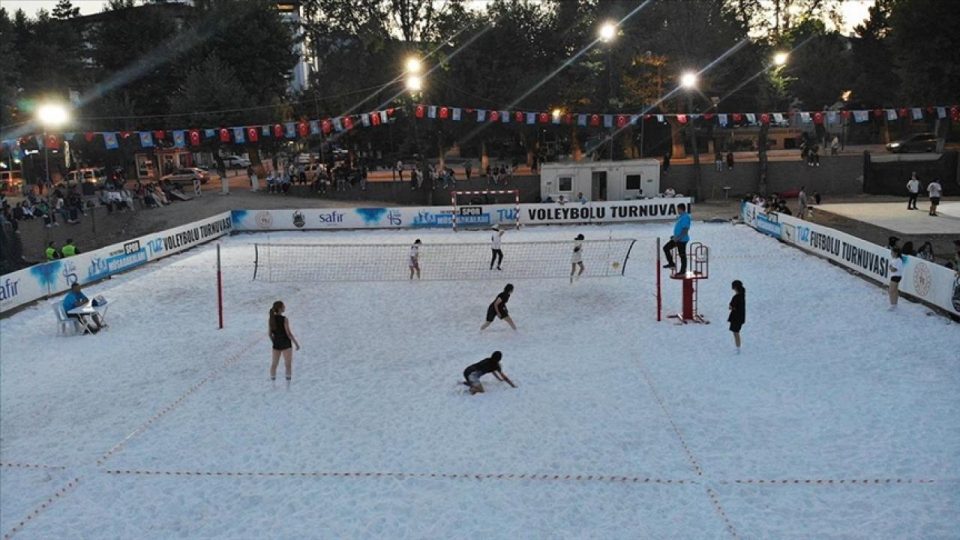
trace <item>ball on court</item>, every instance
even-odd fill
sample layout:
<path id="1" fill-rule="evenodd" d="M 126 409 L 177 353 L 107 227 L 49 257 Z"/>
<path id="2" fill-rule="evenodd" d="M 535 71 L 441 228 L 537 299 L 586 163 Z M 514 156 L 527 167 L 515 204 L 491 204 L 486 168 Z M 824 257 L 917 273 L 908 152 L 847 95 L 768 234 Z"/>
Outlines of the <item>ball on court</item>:
<path id="1" fill-rule="evenodd" d="M 620 264 L 618 261 L 614 261 L 611 266 L 615 270 L 620 268 Z"/>

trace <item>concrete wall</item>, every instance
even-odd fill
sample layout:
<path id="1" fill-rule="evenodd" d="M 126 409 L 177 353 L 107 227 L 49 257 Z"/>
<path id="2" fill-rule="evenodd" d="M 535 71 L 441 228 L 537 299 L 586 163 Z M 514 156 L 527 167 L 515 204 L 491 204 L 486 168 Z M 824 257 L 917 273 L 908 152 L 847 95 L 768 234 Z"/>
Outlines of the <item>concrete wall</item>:
<path id="1" fill-rule="evenodd" d="M 808 167 L 804 161 L 768 161 L 768 178 L 767 193 L 773 193 L 797 189 L 804 185 L 808 193 L 819 192 L 823 194 L 858 194 L 863 192 L 863 155 L 821 156 L 821 167 Z M 712 157 L 708 156 L 701 164 L 703 196 L 708 199 L 723 198 L 723 186 L 731 187 L 730 196 L 738 196 L 757 191 L 758 161 L 736 163 L 734 169 L 717 172 Z M 673 188 L 679 193 L 692 194 L 695 181 L 693 165 L 671 165 L 670 171 L 661 174 L 661 189 Z"/>

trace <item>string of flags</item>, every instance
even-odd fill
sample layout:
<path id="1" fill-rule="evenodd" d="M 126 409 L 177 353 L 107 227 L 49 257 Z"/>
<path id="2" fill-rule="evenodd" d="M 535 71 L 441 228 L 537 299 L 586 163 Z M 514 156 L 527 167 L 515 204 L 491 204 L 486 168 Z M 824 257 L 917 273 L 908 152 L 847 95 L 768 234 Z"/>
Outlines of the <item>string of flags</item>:
<path id="1" fill-rule="evenodd" d="M 863 123 L 873 120 L 899 120 L 949 119 L 960 123 L 960 105 L 927 107 L 880 108 L 863 110 L 767 112 L 759 113 L 729 113 L 709 112 L 694 114 L 671 113 L 621 114 L 570 112 L 554 113 L 539 111 L 501 110 L 418 104 L 413 107 L 413 117 L 417 120 L 535 125 L 565 125 L 591 128 L 622 129 L 645 121 L 668 122 L 671 118 L 683 126 L 692 121 L 711 122 L 725 128 L 776 124 L 780 125 L 796 117 L 805 125 L 837 125 L 848 122 Z M 390 108 L 361 114 L 260 125 L 139 131 L 107 131 L 32 135 L 0 141 L 3 147 L 22 157 L 24 147 L 36 145 L 38 149 L 58 149 L 64 141 L 74 141 L 80 136 L 89 144 L 100 138 L 107 150 L 118 150 L 122 142 L 133 137 L 142 149 L 171 145 L 176 148 L 196 147 L 209 142 L 240 145 L 258 143 L 265 140 L 290 140 L 318 136 L 327 137 L 356 129 L 387 125 L 401 109 Z"/>

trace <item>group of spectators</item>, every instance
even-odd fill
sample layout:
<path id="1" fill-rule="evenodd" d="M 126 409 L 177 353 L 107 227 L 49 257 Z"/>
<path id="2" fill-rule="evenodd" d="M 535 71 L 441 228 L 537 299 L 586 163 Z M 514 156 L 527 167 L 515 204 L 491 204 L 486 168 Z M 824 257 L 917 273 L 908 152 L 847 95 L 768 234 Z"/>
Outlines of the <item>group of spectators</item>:
<path id="1" fill-rule="evenodd" d="M 900 238 L 891 235 L 888 240 L 888 248 L 892 251 L 897 250 L 902 256 L 914 256 L 933 263 L 937 263 L 936 257 L 932 243 L 929 241 L 925 241 L 916 249 L 913 241 L 907 241 L 899 245 Z M 944 265 L 955 270 L 960 271 L 960 239 L 953 240 L 954 248 L 954 252 L 951 258 L 944 261 Z"/>
<path id="2" fill-rule="evenodd" d="M 773 212 L 788 215 L 794 215 L 793 211 L 789 207 L 787 198 L 777 194 L 773 194 L 766 197 L 760 194 L 749 194 L 742 201 L 749 202 L 762 208 L 765 213 L 769 213 Z M 812 205 L 818 205 L 822 202 L 822 197 L 818 192 L 814 192 L 811 198 L 807 196 L 804 186 L 802 187 L 797 195 L 798 205 L 797 216 L 802 219 L 806 219 Z"/>
<path id="3" fill-rule="evenodd" d="M 74 186 L 66 189 L 57 188 L 52 191 L 48 190 L 46 196 L 31 192 L 21 201 L 11 206 L 5 197 L 0 197 L 0 208 L 4 221 L 10 223 L 14 230 L 19 229 L 19 222 L 37 219 L 42 220 L 47 228 L 59 226 L 61 221 L 71 224 L 79 223 L 81 215 L 86 215 L 83 200 L 78 187 Z"/>
<path id="4" fill-rule="evenodd" d="M 48 261 L 74 256 L 80 253 L 80 252 L 73 240 L 68 238 L 62 247 L 58 249 L 53 241 L 48 242 L 47 246 L 44 253 L 45 259 Z"/>

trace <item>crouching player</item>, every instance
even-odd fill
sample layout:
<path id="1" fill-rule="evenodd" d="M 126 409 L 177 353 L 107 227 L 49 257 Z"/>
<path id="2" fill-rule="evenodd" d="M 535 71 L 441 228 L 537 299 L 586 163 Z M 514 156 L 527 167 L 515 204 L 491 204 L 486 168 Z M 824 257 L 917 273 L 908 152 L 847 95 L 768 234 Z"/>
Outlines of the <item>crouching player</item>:
<path id="1" fill-rule="evenodd" d="M 508 383 L 511 387 L 516 388 L 516 385 L 504 374 L 500 365 L 502 354 L 500 351 L 495 351 L 490 357 L 467 367 L 463 373 L 465 380 L 463 384 L 469 387 L 471 395 L 484 392 L 483 386 L 480 382 L 480 378 L 487 373 L 492 373 L 496 379 Z"/>

